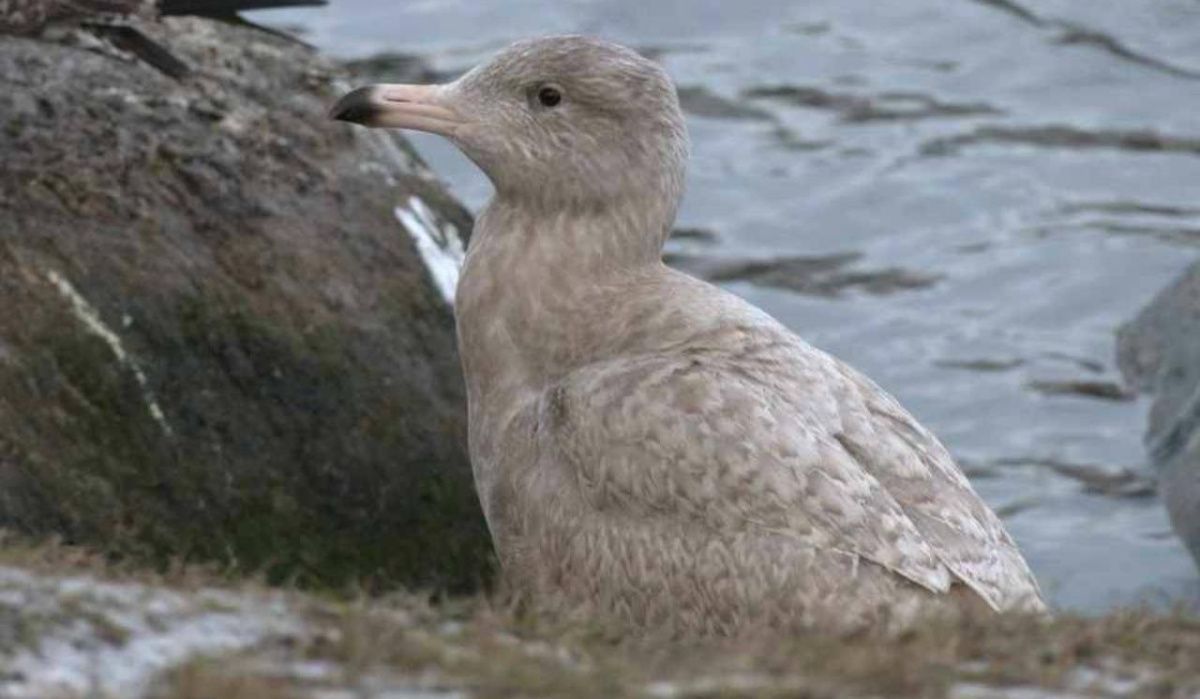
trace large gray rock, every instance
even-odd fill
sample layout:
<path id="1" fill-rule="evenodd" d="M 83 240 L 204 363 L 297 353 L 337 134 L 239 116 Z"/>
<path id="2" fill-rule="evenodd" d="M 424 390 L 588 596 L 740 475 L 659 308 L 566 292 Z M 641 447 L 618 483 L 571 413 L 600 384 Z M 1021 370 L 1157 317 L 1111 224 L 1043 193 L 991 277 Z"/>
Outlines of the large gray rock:
<path id="1" fill-rule="evenodd" d="M 1126 380 L 1140 390 L 1155 394 L 1145 441 L 1152 461 L 1160 471 L 1160 488 L 1174 526 L 1200 565 L 1200 262 L 1163 291 L 1132 321 L 1121 328 L 1118 337 L 1118 361 Z"/>
<path id="2" fill-rule="evenodd" d="M 198 20 L 175 20 L 141 27 L 193 68 L 190 78 L 173 80 L 75 30 L 53 41 L 0 36 L 0 414 L 0 526 L 35 534 L 49 533 L 142 560 L 212 560 L 312 583 L 338 584 L 350 580 L 470 589 L 489 573 L 490 549 L 465 456 L 465 410 L 450 308 L 445 295 L 470 217 L 443 192 L 402 139 L 330 122 L 324 111 L 342 87 L 331 66 L 300 44 L 248 28 Z"/>

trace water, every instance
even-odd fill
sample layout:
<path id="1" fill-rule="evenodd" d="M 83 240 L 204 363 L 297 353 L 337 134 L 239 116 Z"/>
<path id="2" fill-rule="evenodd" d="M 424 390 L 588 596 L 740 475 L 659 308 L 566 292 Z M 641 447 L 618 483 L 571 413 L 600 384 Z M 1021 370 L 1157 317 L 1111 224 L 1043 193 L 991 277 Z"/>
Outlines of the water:
<path id="1" fill-rule="evenodd" d="M 1194 0 L 1092 0 L 908 0 L 889 4 L 867 0 L 654 0 L 520 0 L 515 2 L 336 0 L 326 10 L 261 13 L 263 22 L 302 27 L 311 42 L 339 56 L 359 57 L 385 50 L 419 54 L 452 76 L 514 38 L 544 33 L 583 32 L 617 40 L 658 56 L 683 90 L 694 147 L 689 189 L 679 225 L 714 232 L 716 239 L 678 240 L 671 250 L 696 264 L 857 253 L 825 287 L 788 290 L 786 273 L 739 282 L 735 264 L 724 285 L 771 312 L 809 340 L 854 364 L 895 394 L 963 460 L 982 495 L 1001 512 L 1056 606 L 1086 610 L 1150 601 L 1200 600 L 1200 577 L 1170 529 L 1158 498 L 1096 494 L 1056 463 L 1102 473 L 1145 469 L 1141 436 L 1148 402 L 1093 397 L 1114 390 L 1114 330 L 1196 257 L 1200 236 L 1200 4 Z M 471 165 L 441 140 L 417 136 L 418 145 L 459 196 L 476 208 L 488 197 L 488 185 Z M 1099 390 L 1054 392 L 1064 382 L 1088 382 Z M 916 283 L 870 285 L 890 274 Z"/>

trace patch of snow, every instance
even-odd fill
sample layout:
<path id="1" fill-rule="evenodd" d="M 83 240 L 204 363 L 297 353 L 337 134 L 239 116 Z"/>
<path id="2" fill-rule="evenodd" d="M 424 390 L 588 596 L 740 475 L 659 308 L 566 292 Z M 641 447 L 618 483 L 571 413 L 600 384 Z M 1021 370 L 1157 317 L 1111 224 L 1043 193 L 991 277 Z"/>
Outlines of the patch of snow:
<path id="1" fill-rule="evenodd" d="M 744 694 L 793 692 L 802 693 L 808 685 L 802 678 L 774 677 L 750 674 L 736 674 L 723 677 L 701 677 L 691 681 L 661 681 L 653 682 L 645 686 L 646 694 L 657 699 L 673 699 L 678 697 L 703 696 L 733 694 L 740 695 Z"/>
<path id="2" fill-rule="evenodd" d="M 436 216 L 419 197 L 411 196 L 405 206 L 395 208 L 395 216 L 413 240 L 424 264 L 441 294 L 448 304 L 453 305 L 460 272 L 465 256 L 462 240 L 456 227 L 448 222 L 438 223 Z"/>
<path id="3" fill-rule="evenodd" d="M 392 676 L 384 667 L 360 668 L 351 673 L 343 664 L 319 660 L 278 660 L 251 664 L 248 668 L 256 676 L 301 686 L 294 691 L 307 699 L 360 699 L 365 696 L 374 699 L 465 699 L 467 694 L 445 685 L 437 674 L 409 676 Z"/>
<path id="4" fill-rule="evenodd" d="M 97 310 L 88 302 L 64 276 L 51 269 L 46 272 L 47 279 L 69 303 L 76 318 L 94 335 L 101 339 L 110 349 L 120 363 L 131 372 L 139 386 L 151 417 L 158 423 L 168 437 L 173 434 L 162 410 L 149 386 L 147 378 L 137 362 L 126 351 L 119 336 L 103 322 Z"/>
<path id="5" fill-rule="evenodd" d="M 1083 699 L 1089 695 L 1025 686 L 1005 686 L 1001 687 L 975 683 L 962 683 L 952 687 L 947 695 L 951 699 Z"/>
<path id="6" fill-rule="evenodd" d="M 467 695 L 460 691 L 448 690 L 394 689 L 384 689 L 365 695 L 375 699 L 465 699 Z M 365 694 L 359 689 L 327 689 L 315 691 L 310 695 L 315 699 L 361 699 Z"/>
<path id="7" fill-rule="evenodd" d="M 195 658 L 232 652 L 258 645 L 266 640 L 299 633 L 304 626 L 279 595 L 243 595 L 221 590 L 179 591 L 130 583 L 109 583 L 87 577 L 49 577 L 0 566 L 0 611 L 21 620 L 21 626 L 31 630 L 27 638 L 14 639 L 0 653 L 5 672 L 0 681 L 0 696 L 13 699 L 72 695 L 133 697 L 143 694 L 159 673 Z"/>
<path id="8" fill-rule="evenodd" d="M 1132 697 L 1151 686 L 1155 675 L 1144 671 L 1139 672 L 1121 668 L 1115 663 L 1107 663 L 1108 667 L 1101 669 L 1084 666 L 1075 667 L 1065 678 L 1062 688 L 1056 689 L 1027 686 L 991 686 L 982 683 L 966 682 L 953 686 L 949 693 L 950 699 L 1081 699 L 1098 696 L 1111 697 Z"/>

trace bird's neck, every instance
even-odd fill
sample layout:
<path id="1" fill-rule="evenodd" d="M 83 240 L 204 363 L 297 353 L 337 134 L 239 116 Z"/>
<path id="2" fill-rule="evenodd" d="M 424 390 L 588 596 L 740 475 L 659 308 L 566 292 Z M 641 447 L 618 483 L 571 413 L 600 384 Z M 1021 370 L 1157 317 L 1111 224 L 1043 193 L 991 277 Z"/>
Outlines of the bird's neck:
<path id="1" fill-rule="evenodd" d="M 661 246 L 673 211 L 656 213 L 645 207 L 628 206 L 556 211 L 525 206 L 500 198 L 493 200 L 477 220 L 458 288 L 456 306 L 460 342 L 469 393 L 474 403 L 492 394 L 547 385 L 571 370 L 596 359 L 621 342 L 630 329 L 616 320 L 615 309 L 635 302 L 635 289 L 649 284 L 665 270 L 661 262 Z"/>

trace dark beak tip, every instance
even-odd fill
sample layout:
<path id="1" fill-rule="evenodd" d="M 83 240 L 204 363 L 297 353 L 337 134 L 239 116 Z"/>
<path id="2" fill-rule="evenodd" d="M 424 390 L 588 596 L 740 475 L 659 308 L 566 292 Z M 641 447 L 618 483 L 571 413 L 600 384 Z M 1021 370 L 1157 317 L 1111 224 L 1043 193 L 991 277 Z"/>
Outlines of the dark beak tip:
<path id="1" fill-rule="evenodd" d="M 381 109 L 375 104 L 372 98 L 373 89 L 369 87 L 362 87 L 349 92 L 341 98 L 330 108 L 328 115 L 330 119 L 365 125 L 369 125 L 381 113 Z"/>

